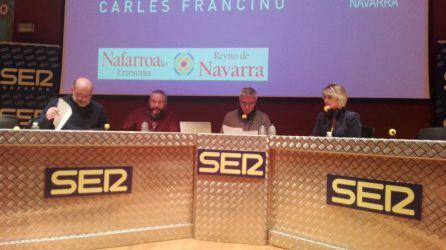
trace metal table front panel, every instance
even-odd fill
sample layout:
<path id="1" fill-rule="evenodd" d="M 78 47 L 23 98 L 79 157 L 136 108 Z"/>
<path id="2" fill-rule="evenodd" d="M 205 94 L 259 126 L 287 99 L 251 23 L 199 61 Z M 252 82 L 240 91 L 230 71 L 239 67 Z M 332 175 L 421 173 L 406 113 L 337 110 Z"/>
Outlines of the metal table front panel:
<path id="1" fill-rule="evenodd" d="M 219 241 L 262 245 L 266 244 L 267 238 L 267 177 L 263 179 L 244 177 L 239 177 L 208 175 L 195 174 L 194 217 L 194 238 L 202 240 Z M 266 152 L 267 146 L 267 138 L 264 136 L 248 136 L 210 135 L 200 134 L 198 136 L 197 146 L 198 150 L 202 149 L 213 150 L 225 150 Z M 268 176 L 268 170 L 265 175 Z"/>
<path id="2" fill-rule="evenodd" d="M 312 137 L 262 136 L 235 136 L 215 134 L 200 134 L 74 131 L 22 131 L 0 130 L 0 248 L 17 249 L 91 249 L 172 239 L 193 237 L 197 239 L 262 245 L 268 243 L 289 249 L 316 248 L 415 248 L 446 249 L 446 142 L 363 139 L 345 139 Z M 401 183 L 419 184 L 423 186 L 422 219 L 417 220 L 328 205 L 326 200 L 327 174 Z M 120 194 L 57 198 L 44 198 L 44 169 L 48 167 L 65 168 L 83 167 L 92 168 L 106 166 L 133 166 L 132 194 Z M 238 176 L 197 174 L 197 152 L 203 150 L 249 152 L 266 152 L 265 178 Z"/>
<path id="3" fill-rule="evenodd" d="M 270 142 L 270 219 L 269 241 L 274 245 L 290 249 L 315 248 L 391 249 L 444 249 L 446 245 L 446 161 L 444 156 L 446 143 L 438 142 L 400 141 L 349 139 L 331 139 L 294 137 L 277 137 Z M 327 174 L 406 183 L 421 184 L 423 188 L 422 220 L 416 220 L 331 205 L 327 205 Z"/>
<path id="4" fill-rule="evenodd" d="M 195 148 L 193 136 L 175 138 L 175 135 L 127 133 L 41 132 L 20 131 L 1 134 L 0 157 L 0 222 L 0 248 L 6 247 L 10 248 L 81 249 L 100 248 L 112 246 L 133 244 L 179 238 L 192 238 L 192 214 L 193 172 Z M 128 194 L 96 195 L 92 196 L 55 198 L 44 199 L 44 169 L 48 167 L 65 167 L 69 168 L 82 167 L 93 168 L 103 166 L 133 166 L 132 192 Z"/>

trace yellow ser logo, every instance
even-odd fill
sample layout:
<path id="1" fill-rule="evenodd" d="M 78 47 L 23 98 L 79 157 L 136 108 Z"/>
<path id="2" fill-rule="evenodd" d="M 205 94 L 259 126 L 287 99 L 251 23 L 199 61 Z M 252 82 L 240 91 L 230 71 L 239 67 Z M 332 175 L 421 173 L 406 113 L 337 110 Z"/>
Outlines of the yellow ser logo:
<path id="1" fill-rule="evenodd" d="M 327 175 L 327 204 L 347 207 L 391 215 L 417 219 L 421 220 L 422 190 L 422 186 L 417 184 L 409 184 L 374 180 L 350 177 L 331 175 Z"/>
<path id="2" fill-rule="evenodd" d="M 45 198 L 93 195 L 119 193 L 131 193 L 132 175 L 132 167 L 127 166 L 125 167 L 115 167 L 67 168 L 49 168 L 45 169 Z"/>
<path id="3" fill-rule="evenodd" d="M 263 152 L 229 151 L 217 150 L 198 150 L 197 174 L 227 175 L 234 176 L 265 178 L 266 152 Z"/>
<path id="4" fill-rule="evenodd" d="M 37 69 L 30 69 L 8 68 L 2 68 L 0 71 L 0 85 L 12 85 L 44 87 L 53 87 L 54 74 L 51 70 Z"/>

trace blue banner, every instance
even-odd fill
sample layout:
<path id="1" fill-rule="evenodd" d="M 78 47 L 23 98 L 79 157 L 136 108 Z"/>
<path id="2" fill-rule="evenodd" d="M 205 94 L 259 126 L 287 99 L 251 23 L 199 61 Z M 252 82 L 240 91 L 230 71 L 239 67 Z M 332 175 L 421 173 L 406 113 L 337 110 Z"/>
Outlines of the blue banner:
<path id="1" fill-rule="evenodd" d="M 0 41 L 12 41 L 13 28 L 14 18 L 14 5 L 15 1 L 13 0 L 0 0 Z"/>
<path id="2" fill-rule="evenodd" d="M 438 43 L 437 50 L 437 60 L 435 89 L 436 105 L 436 119 L 435 126 L 442 126 L 446 127 L 446 42 Z"/>
<path id="3" fill-rule="evenodd" d="M 29 121 L 37 117 L 48 102 L 51 97 L 58 96 L 60 84 L 60 47 L 53 45 L 20 44 L 14 43 L 0 43 L 0 115 L 14 115 L 18 117 L 22 127 L 26 127 Z"/>
<path id="4" fill-rule="evenodd" d="M 268 79 L 268 48 L 157 48 L 100 48 L 98 52 L 98 79 L 125 80 L 167 80 L 186 81 L 195 80 L 218 81 L 262 81 L 266 82 Z"/>

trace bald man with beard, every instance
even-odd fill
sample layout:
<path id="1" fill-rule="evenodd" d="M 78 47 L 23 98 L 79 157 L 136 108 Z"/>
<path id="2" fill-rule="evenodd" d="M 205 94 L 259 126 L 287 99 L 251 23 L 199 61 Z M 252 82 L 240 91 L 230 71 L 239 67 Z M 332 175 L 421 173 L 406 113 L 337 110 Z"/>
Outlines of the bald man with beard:
<path id="1" fill-rule="evenodd" d="M 105 124 L 108 123 L 108 118 L 102 105 L 92 100 L 93 86 L 92 82 L 88 78 L 81 77 L 74 81 L 71 91 L 72 93 L 61 98 L 69 104 L 72 110 L 72 114 L 66 123 L 62 128 L 64 130 L 82 130 L 103 129 Z M 43 129 L 54 129 L 53 120 L 60 115 L 58 108 L 57 110 L 58 99 L 54 99 L 49 102 L 42 112 L 37 120 L 40 128 Z"/>
<path id="2" fill-rule="evenodd" d="M 179 120 L 175 114 L 171 111 L 167 109 L 167 95 L 164 91 L 160 90 L 155 90 L 150 93 L 148 102 L 146 106 L 138 108 L 131 113 L 126 120 L 123 125 L 121 130 L 140 131 L 143 123 L 147 123 L 147 130 L 157 132 L 180 132 Z"/>

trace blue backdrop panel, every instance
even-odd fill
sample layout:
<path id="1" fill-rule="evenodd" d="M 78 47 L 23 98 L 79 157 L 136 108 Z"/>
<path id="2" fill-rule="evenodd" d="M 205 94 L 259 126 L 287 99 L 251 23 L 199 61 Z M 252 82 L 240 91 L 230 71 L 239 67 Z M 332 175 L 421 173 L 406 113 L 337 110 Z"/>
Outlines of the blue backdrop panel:
<path id="1" fill-rule="evenodd" d="M 435 89 L 436 105 L 436 126 L 446 126 L 446 42 L 438 43 L 437 50 L 437 57 L 436 80 Z"/>
<path id="2" fill-rule="evenodd" d="M 52 45 L 22 44 L 11 43 L 0 43 L 0 114 L 7 115 L 16 115 L 20 120 L 20 126 L 27 126 L 30 119 L 36 118 L 50 98 L 58 95 L 60 84 L 60 47 Z"/>

